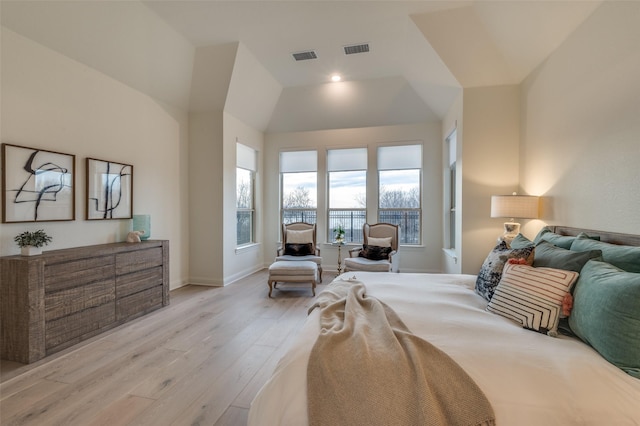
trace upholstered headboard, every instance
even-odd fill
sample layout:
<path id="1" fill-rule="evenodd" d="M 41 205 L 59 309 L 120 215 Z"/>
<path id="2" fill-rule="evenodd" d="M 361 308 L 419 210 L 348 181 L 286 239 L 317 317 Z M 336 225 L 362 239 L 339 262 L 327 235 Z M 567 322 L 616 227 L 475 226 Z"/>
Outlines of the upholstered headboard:
<path id="1" fill-rule="evenodd" d="M 640 246 L 640 235 L 629 234 L 610 232 L 563 226 L 549 226 L 555 233 L 568 236 L 575 236 L 583 232 L 591 236 L 599 236 L 601 241 L 609 243 L 623 245 Z"/>

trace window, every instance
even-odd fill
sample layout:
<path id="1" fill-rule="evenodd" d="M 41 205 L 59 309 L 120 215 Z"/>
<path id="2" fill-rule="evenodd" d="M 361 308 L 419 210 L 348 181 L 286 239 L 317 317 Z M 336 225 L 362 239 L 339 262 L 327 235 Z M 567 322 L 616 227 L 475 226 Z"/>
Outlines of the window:
<path id="1" fill-rule="evenodd" d="M 281 215 L 282 223 L 303 222 L 312 223 L 316 223 L 317 219 L 317 151 L 293 151 L 280 153 L 281 197 Z"/>
<path id="2" fill-rule="evenodd" d="M 378 221 L 400 225 L 400 244 L 420 244 L 421 240 L 421 179 L 422 145 L 398 145 L 378 147 L 379 202 L 378 207 Z"/>
<path id="3" fill-rule="evenodd" d="M 448 179 L 445 180 L 445 197 L 446 195 L 445 205 L 448 209 L 445 226 L 447 233 L 448 243 L 447 245 L 449 249 L 455 249 L 456 235 L 456 187 L 457 183 L 456 174 L 456 151 L 457 137 L 456 130 L 452 130 L 454 131 L 447 137 L 446 141 L 448 145 L 448 153 L 449 174 Z"/>
<path id="4" fill-rule="evenodd" d="M 345 231 L 345 242 L 363 242 L 362 228 L 366 220 L 366 186 L 367 148 L 357 148 L 355 149 L 338 149 L 328 150 L 327 161 L 329 197 L 327 240 L 332 242 L 334 238 L 333 229 L 340 225 Z"/>
<path id="5" fill-rule="evenodd" d="M 254 195 L 255 187 L 256 156 L 256 151 L 248 147 L 241 144 L 237 144 L 236 192 L 237 226 L 237 246 L 254 243 L 254 233 L 255 211 L 254 207 L 255 193 Z"/>

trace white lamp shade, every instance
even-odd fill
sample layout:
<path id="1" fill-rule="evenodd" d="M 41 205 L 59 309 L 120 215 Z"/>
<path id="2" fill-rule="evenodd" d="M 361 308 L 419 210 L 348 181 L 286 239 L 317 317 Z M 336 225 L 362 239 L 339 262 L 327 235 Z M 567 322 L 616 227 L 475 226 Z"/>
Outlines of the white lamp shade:
<path id="1" fill-rule="evenodd" d="M 522 218 L 531 219 L 538 218 L 539 214 L 539 197 L 535 196 L 511 195 L 497 195 L 491 197 L 491 218 Z"/>

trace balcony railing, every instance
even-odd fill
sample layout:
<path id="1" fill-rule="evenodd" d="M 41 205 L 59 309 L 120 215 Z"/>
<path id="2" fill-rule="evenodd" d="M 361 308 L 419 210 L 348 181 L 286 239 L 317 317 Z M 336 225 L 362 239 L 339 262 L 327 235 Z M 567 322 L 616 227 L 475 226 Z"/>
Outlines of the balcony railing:
<path id="1" fill-rule="evenodd" d="M 317 211 L 314 209 L 283 209 L 282 212 L 283 217 L 282 222 L 286 224 L 296 222 L 304 222 L 314 224 L 317 222 Z"/>
<path id="2" fill-rule="evenodd" d="M 366 221 L 366 210 L 329 210 L 329 223 L 327 240 L 332 242 L 335 238 L 333 230 L 340 224 L 345 231 L 345 242 L 350 243 L 363 243 L 363 234 L 362 230 L 363 226 Z"/>
<path id="3" fill-rule="evenodd" d="M 379 210 L 379 222 L 384 222 L 399 225 L 400 229 L 400 244 L 415 245 L 420 244 L 420 210 L 410 209 L 395 209 L 393 210 Z"/>

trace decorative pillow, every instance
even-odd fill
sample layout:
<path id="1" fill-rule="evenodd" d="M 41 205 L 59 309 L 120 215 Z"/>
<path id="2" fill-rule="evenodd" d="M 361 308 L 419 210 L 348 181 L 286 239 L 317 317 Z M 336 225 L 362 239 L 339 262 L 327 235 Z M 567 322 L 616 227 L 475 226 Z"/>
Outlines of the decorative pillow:
<path id="1" fill-rule="evenodd" d="M 520 233 L 511 241 L 509 245 L 511 249 L 523 248 L 536 245 L 533 242 L 527 238 Z"/>
<path id="2" fill-rule="evenodd" d="M 531 246 L 519 249 L 509 249 L 506 242 L 500 241 L 489 254 L 485 260 L 481 268 L 476 281 L 475 290 L 477 293 L 489 301 L 493 295 L 493 293 L 501 278 L 503 269 L 508 259 L 515 258 L 526 258 L 527 264 L 531 265 L 533 261 L 534 246 Z"/>
<path id="3" fill-rule="evenodd" d="M 387 237 L 379 238 L 369 237 L 367 240 L 369 245 L 381 247 L 391 247 L 391 245 L 392 237 Z"/>
<path id="4" fill-rule="evenodd" d="M 362 248 L 359 253 L 359 257 L 363 257 L 372 260 L 387 260 L 392 250 L 391 247 L 383 247 L 372 245 L 364 244 Z"/>
<path id="5" fill-rule="evenodd" d="M 487 308 L 491 312 L 511 319 L 521 324 L 524 328 L 547 334 L 553 337 L 557 336 L 558 321 L 563 309 L 563 301 L 578 278 L 577 272 L 551 268 L 536 268 L 526 265 L 508 263 L 504 268 L 501 280 Z"/>
<path id="6" fill-rule="evenodd" d="M 576 252 L 558 247 L 546 241 L 542 240 L 536 246 L 533 265 L 535 267 L 547 267 L 579 272 L 589 259 L 596 259 L 601 258 L 602 254 L 601 250 L 592 250 L 581 252 Z"/>
<path id="7" fill-rule="evenodd" d="M 286 230 L 286 239 L 287 243 L 300 244 L 313 243 L 313 229 L 306 230 Z"/>
<path id="8" fill-rule="evenodd" d="M 640 247 L 633 246 L 619 245 L 593 240 L 584 234 L 580 234 L 575 240 L 571 247 L 571 251 L 581 252 L 591 250 L 602 250 L 602 260 L 615 266 L 625 271 L 630 272 L 640 273 Z"/>
<path id="9" fill-rule="evenodd" d="M 591 260 L 584 267 L 575 289 L 573 307 L 569 320 L 570 329 L 584 341 L 589 344 L 606 359 L 632 376 L 640 378 L 640 274 L 636 273 L 626 272 L 610 264 L 600 261 Z"/>
<path id="10" fill-rule="evenodd" d="M 313 251 L 312 243 L 301 244 L 293 243 L 285 243 L 284 255 L 299 256 L 303 256 L 310 255 L 314 254 Z"/>

